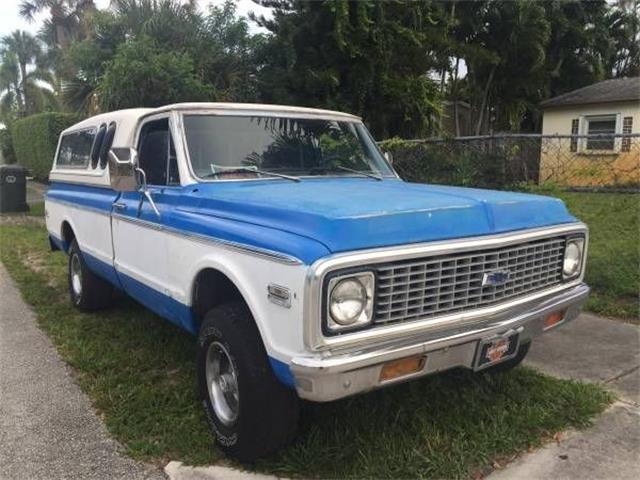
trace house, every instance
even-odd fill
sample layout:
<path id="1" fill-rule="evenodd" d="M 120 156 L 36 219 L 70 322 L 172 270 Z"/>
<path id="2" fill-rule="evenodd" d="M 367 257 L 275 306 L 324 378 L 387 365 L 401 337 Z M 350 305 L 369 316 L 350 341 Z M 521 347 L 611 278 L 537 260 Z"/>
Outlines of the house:
<path id="1" fill-rule="evenodd" d="M 540 170 L 540 182 L 554 182 L 573 186 L 640 185 L 640 137 L 622 137 L 613 135 L 628 134 L 640 134 L 640 77 L 607 80 L 575 90 L 542 102 L 543 118 Z M 544 137 L 553 135 L 570 136 L 562 138 Z"/>

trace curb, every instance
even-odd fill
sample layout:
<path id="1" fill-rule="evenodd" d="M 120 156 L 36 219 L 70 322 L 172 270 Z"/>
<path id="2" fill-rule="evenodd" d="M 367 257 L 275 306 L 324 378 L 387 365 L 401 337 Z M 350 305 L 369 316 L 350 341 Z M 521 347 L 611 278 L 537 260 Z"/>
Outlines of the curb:
<path id="1" fill-rule="evenodd" d="M 250 472 L 228 467 L 219 466 L 197 467 L 185 466 L 182 462 L 176 461 L 171 461 L 165 466 L 164 471 L 170 480 L 284 480 L 279 477 Z"/>

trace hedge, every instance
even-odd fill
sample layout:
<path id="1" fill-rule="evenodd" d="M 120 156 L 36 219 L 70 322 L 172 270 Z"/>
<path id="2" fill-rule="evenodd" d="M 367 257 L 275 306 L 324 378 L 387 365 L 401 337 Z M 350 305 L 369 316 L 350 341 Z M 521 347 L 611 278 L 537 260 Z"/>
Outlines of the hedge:
<path id="1" fill-rule="evenodd" d="M 13 147 L 12 139 L 10 130 L 7 128 L 2 128 L 0 131 L 0 150 L 2 157 L 2 161 L 0 163 L 11 164 L 15 163 L 15 155 Z"/>
<path id="2" fill-rule="evenodd" d="M 60 132 L 77 122 L 83 117 L 76 114 L 53 112 L 48 112 L 30 116 L 15 121 L 10 129 L 17 163 L 27 167 L 35 178 L 39 180 L 47 180 L 54 158 Z"/>

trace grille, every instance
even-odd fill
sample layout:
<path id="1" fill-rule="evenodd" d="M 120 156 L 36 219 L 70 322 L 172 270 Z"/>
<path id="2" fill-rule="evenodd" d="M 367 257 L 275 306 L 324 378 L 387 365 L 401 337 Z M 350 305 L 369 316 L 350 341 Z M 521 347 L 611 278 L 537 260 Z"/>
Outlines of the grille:
<path id="1" fill-rule="evenodd" d="M 562 267 L 565 243 L 565 237 L 554 237 L 505 247 L 416 259 L 377 266 L 377 288 L 375 302 L 374 323 L 385 323 L 422 318 L 497 304 L 503 301 L 535 292 L 560 283 L 562 279 Z M 502 285 L 482 285 L 484 274 L 496 271 L 509 271 L 508 278 Z"/>

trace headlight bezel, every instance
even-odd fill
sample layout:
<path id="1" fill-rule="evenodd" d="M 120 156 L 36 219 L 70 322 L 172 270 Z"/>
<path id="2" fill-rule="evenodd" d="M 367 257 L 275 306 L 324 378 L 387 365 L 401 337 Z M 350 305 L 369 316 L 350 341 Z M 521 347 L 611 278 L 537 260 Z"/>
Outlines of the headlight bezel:
<path id="1" fill-rule="evenodd" d="M 585 255 L 586 237 L 583 235 L 574 235 L 566 238 L 563 252 L 562 267 L 562 282 L 570 282 L 581 276 L 583 272 L 585 261 Z M 579 257 L 576 271 L 570 274 L 565 274 L 565 267 L 566 255 L 570 244 L 574 244 L 578 247 Z"/>
<path id="2" fill-rule="evenodd" d="M 322 327 L 324 335 L 331 336 L 346 332 L 353 332 L 371 326 L 373 318 L 375 297 L 376 280 L 374 271 L 367 269 L 365 270 L 338 271 L 333 274 L 329 274 L 325 279 L 324 285 L 323 306 L 322 305 L 323 317 Z M 363 286 L 366 297 L 364 302 L 364 306 L 357 319 L 353 322 L 349 324 L 342 324 L 335 320 L 331 313 L 332 294 L 337 286 L 341 283 L 348 280 L 356 280 Z"/>

